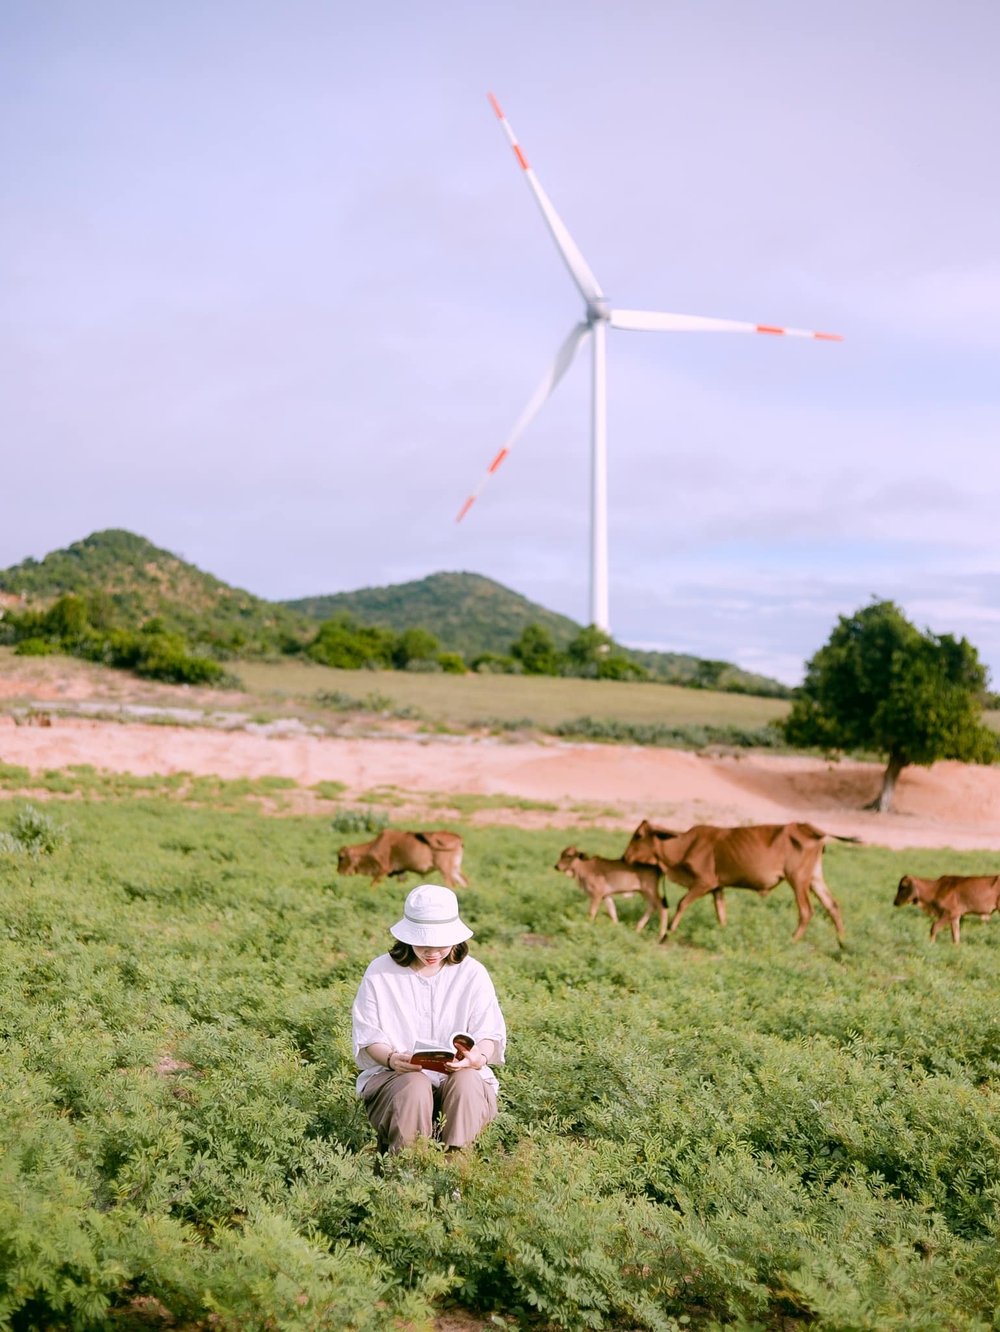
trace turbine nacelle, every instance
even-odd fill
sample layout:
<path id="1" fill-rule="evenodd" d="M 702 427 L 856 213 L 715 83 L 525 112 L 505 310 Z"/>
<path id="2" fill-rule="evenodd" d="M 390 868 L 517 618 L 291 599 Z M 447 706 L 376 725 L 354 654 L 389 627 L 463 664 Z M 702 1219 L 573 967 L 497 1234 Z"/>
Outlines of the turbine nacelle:
<path id="1" fill-rule="evenodd" d="M 588 301 L 586 312 L 586 322 L 591 326 L 597 322 L 609 322 L 612 314 L 610 305 L 605 297 Z"/>

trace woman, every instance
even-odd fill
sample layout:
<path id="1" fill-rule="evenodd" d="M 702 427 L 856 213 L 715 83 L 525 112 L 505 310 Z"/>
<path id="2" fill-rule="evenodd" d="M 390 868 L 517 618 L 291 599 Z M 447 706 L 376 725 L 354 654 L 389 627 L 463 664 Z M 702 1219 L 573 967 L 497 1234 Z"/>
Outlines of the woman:
<path id="1" fill-rule="evenodd" d="M 473 932 L 460 920 L 457 897 L 450 889 L 427 883 L 414 889 L 406 898 L 403 918 L 389 930 L 397 941 L 389 952 L 375 959 L 366 970 L 353 1006 L 353 1053 L 360 1071 L 356 1088 L 378 1137 L 380 1150 L 395 1153 L 417 1137 L 437 1135 L 450 1150 L 465 1147 L 497 1113 L 497 1082 L 489 1064 L 504 1062 L 506 1029 L 491 979 L 482 964 L 468 956 L 468 941 Z M 455 1032 L 467 1032 L 476 1042 L 464 1056 L 448 1062 L 447 1073 L 424 1070 L 410 1060 L 416 1042 L 449 1045 Z"/>

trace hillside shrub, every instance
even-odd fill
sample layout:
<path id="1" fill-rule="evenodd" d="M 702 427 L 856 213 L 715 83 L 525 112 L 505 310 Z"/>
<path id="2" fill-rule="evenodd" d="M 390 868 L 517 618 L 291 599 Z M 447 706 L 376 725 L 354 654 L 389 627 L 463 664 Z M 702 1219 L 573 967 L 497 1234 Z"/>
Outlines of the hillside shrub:
<path id="1" fill-rule="evenodd" d="M 15 655 L 36 657 L 50 655 L 57 650 L 49 641 L 36 637 L 29 637 L 16 642 Z"/>
<path id="2" fill-rule="evenodd" d="M 107 628 L 108 615 L 99 596 L 91 599 L 69 594 L 59 598 L 45 611 L 28 610 L 5 616 L 6 632 L 14 638 L 16 654 L 37 656 L 60 652 L 132 672 L 143 677 L 174 683 L 218 685 L 226 680 L 225 669 L 210 657 L 194 651 L 180 634 L 168 632 L 162 619 L 155 617 L 147 621 L 139 631 L 123 628 Z M 92 613 L 103 627 L 96 627 L 91 617 Z"/>
<path id="3" fill-rule="evenodd" d="M 464 675 L 466 671 L 464 660 L 461 654 L 456 652 L 442 652 L 438 654 L 437 660 L 442 670 L 446 673 Z"/>
<path id="4" fill-rule="evenodd" d="M 492 652 L 483 652 L 474 657 L 470 664 L 470 669 L 476 673 L 485 674 L 504 674 L 523 673 L 524 669 L 522 663 L 511 656 L 500 655 Z"/>
<path id="5" fill-rule="evenodd" d="M 511 645 L 511 656 L 522 665 L 523 670 L 530 675 L 559 675 L 562 663 L 562 655 L 557 651 L 555 643 L 549 630 L 538 624 L 529 624 Z"/>
<path id="6" fill-rule="evenodd" d="M 318 663 L 341 669 L 360 669 L 366 666 L 392 667 L 397 637 L 390 631 L 373 626 L 360 624 L 347 614 L 321 623 L 316 636 L 306 649 L 306 654 Z"/>

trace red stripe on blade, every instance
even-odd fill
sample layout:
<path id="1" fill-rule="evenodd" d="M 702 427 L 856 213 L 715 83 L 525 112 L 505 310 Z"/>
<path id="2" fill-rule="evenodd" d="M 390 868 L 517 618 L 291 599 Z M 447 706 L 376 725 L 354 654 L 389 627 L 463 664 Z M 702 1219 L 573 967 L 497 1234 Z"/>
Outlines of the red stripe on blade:
<path id="1" fill-rule="evenodd" d="M 471 507 L 474 502 L 474 497 L 470 497 L 464 504 L 457 517 L 456 521 L 460 523 Z"/>
<path id="2" fill-rule="evenodd" d="M 529 165 L 519 144 L 515 143 L 513 146 L 513 150 L 521 166 L 524 170 L 528 169 Z"/>
<path id="3" fill-rule="evenodd" d="M 771 326 L 757 325 L 755 330 L 759 333 L 775 335 L 783 335 L 785 331 L 783 328 Z"/>
<path id="4" fill-rule="evenodd" d="M 491 464 L 488 470 L 490 474 L 495 473 L 498 468 L 508 453 L 508 448 L 503 448 L 498 454 Z"/>
<path id="5" fill-rule="evenodd" d="M 818 332 L 813 335 L 816 339 L 824 340 L 841 341 L 844 341 L 843 335 Z"/>
<path id="6" fill-rule="evenodd" d="M 494 95 L 490 91 L 488 94 L 488 98 L 498 118 L 502 119 L 504 118 L 503 113 Z"/>

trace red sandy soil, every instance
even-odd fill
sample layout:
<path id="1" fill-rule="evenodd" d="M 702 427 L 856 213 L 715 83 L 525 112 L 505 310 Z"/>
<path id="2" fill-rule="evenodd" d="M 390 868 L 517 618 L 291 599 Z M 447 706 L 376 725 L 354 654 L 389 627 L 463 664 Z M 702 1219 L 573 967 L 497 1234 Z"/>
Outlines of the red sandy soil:
<path id="1" fill-rule="evenodd" d="M 534 826 L 567 826 L 579 820 L 574 804 L 603 809 L 607 826 L 631 827 L 643 816 L 678 828 L 701 822 L 728 824 L 809 820 L 829 831 L 888 846 L 946 846 L 1000 850 L 1000 769 L 945 763 L 905 770 L 897 787 L 895 814 L 879 815 L 861 810 L 879 789 L 880 770 L 877 764 L 767 755 L 713 756 L 661 749 L 541 742 L 512 743 L 488 738 L 434 737 L 351 739 L 313 736 L 284 738 L 161 725 L 119 724 L 56 717 L 50 726 L 19 726 L 0 716 L 0 761 L 39 770 L 82 764 L 139 775 L 185 772 L 234 777 L 289 776 L 305 787 L 320 781 L 343 781 L 352 800 L 377 787 L 394 786 L 411 800 L 447 793 L 502 795 L 556 803 L 559 812 L 484 810 L 477 817 Z"/>

